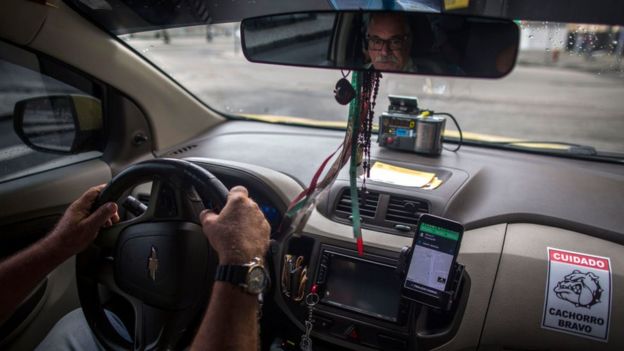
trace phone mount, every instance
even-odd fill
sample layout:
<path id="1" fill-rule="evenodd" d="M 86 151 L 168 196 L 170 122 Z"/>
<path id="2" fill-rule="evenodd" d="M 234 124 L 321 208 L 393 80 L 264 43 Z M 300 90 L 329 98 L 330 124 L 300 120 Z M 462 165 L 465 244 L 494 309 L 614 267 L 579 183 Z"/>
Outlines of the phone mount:
<path id="1" fill-rule="evenodd" d="M 454 303 L 457 299 L 460 286 L 464 274 L 465 266 L 455 262 L 453 268 L 449 277 L 450 281 L 449 290 L 443 292 L 439 292 L 437 295 L 431 294 L 424 294 L 422 299 L 415 300 L 412 298 L 404 296 L 406 298 L 421 304 L 443 311 L 450 311 Z M 398 264 L 396 269 L 401 281 L 405 280 L 409 266 L 409 259 L 411 255 L 411 247 L 406 246 L 402 248 Z"/>

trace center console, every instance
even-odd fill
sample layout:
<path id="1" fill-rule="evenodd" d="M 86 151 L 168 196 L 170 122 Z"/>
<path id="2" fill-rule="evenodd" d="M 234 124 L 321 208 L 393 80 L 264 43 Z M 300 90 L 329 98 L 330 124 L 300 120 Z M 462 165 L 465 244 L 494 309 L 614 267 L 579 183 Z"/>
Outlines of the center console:
<path id="1" fill-rule="evenodd" d="M 375 348 L 406 350 L 408 333 L 407 327 L 410 307 L 409 302 L 401 298 L 401 281 L 396 271 L 397 261 L 391 258 L 368 254 L 361 257 L 354 251 L 322 244 L 315 276 L 315 281 L 320 300 L 317 310 L 317 330 L 329 336 L 346 340 L 350 342 Z"/>
<path id="2" fill-rule="evenodd" d="M 355 251 L 335 243 L 308 236 L 290 238 L 286 256 L 297 257 L 304 267 L 297 272 L 304 272 L 305 277 L 300 280 L 302 288 L 307 292 L 315 290 L 319 296 L 319 303 L 314 307 L 312 338 L 334 345 L 340 345 L 348 349 L 377 350 L 402 350 L 434 347 L 451 338 L 460 319 L 467 296 L 458 299 L 455 306 L 448 312 L 437 311 L 410 301 L 401 296 L 402 279 L 399 272 L 399 253 L 370 249 L 361 256 Z M 309 311 L 301 294 L 284 291 L 285 286 L 295 286 L 281 282 L 281 294 L 291 315 L 302 324 L 307 317 Z M 293 343 L 298 344 L 298 335 L 291 335 Z M 284 278 L 284 267 L 281 273 Z"/>
<path id="3" fill-rule="evenodd" d="M 407 313 L 407 302 L 400 297 L 401 283 L 399 276 L 396 272 L 396 261 L 380 256 L 365 258 L 358 257 L 355 252 L 329 246 L 322 246 L 320 263 L 317 268 L 316 279 L 321 304 L 340 308 L 400 325 L 405 324 Z"/>

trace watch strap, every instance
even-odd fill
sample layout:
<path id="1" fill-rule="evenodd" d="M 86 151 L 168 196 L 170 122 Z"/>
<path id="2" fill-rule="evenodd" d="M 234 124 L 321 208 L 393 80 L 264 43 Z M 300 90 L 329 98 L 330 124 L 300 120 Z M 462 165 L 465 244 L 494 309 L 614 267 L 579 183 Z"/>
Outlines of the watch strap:
<path id="1" fill-rule="evenodd" d="M 222 281 L 231 283 L 238 286 L 245 284 L 249 268 L 245 266 L 237 265 L 219 265 L 216 270 L 215 277 L 215 281 Z"/>

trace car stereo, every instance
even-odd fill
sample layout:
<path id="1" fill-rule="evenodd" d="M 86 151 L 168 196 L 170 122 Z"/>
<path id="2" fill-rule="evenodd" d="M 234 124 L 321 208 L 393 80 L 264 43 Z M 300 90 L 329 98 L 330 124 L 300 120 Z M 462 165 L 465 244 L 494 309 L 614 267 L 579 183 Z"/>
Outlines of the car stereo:
<path id="1" fill-rule="evenodd" d="M 406 302 L 401 297 L 401 290 L 402 282 L 396 271 L 396 267 L 389 262 L 385 263 L 355 256 L 344 252 L 339 249 L 323 248 L 317 271 L 316 282 L 321 298 L 320 302 L 326 305 L 340 308 L 368 316 L 399 324 L 403 323 L 406 319 L 407 311 L 405 307 Z"/>

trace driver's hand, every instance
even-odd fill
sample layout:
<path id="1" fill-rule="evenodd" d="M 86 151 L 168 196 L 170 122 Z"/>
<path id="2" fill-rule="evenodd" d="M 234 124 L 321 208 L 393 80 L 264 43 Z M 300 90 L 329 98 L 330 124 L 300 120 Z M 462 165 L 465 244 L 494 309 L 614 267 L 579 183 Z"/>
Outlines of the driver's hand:
<path id="1" fill-rule="evenodd" d="M 220 265 L 244 264 L 248 263 L 255 257 L 263 258 L 269 246 L 270 227 L 263 214 L 256 203 L 248 197 L 247 189 L 241 186 L 236 186 L 230 190 L 226 204 L 219 214 L 206 210 L 201 212 L 200 219 L 204 232 L 213 248 L 217 251 Z"/>
<path id="2" fill-rule="evenodd" d="M 101 184 L 88 190 L 79 198 L 70 205 L 50 235 L 53 238 L 58 240 L 62 249 L 73 255 L 85 249 L 94 239 L 102 227 L 109 226 L 119 221 L 118 209 L 116 204 L 112 202 L 103 205 L 91 214 L 91 207 L 106 184 Z"/>

